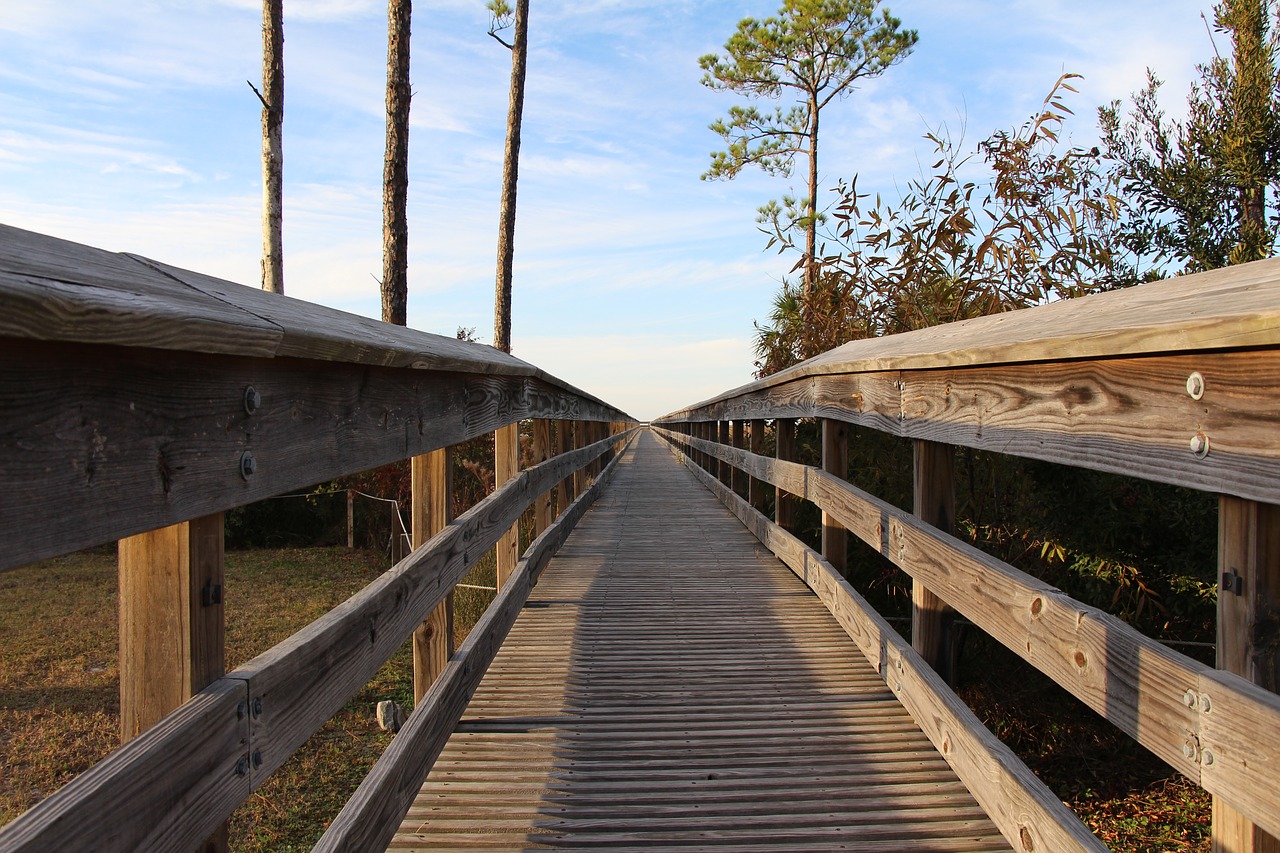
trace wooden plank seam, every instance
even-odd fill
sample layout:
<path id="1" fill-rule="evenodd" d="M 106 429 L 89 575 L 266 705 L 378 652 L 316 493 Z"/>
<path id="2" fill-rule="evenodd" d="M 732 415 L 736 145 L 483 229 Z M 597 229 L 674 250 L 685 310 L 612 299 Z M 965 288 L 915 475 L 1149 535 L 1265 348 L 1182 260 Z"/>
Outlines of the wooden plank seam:
<path id="1" fill-rule="evenodd" d="M 697 466 L 688 465 L 693 474 L 727 506 L 751 532 L 813 590 L 879 672 L 882 677 L 1013 847 L 1022 851 L 1104 851 L 1108 849 L 1053 792 L 1048 789 L 1007 746 L 995 737 L 900 635 L 856 592 L 822 556 L 776 525 Z"/>
<path id="2" fill-rule="evenodd" d="M 620 452 L 593 482 L 528 548 L 511 576 L 400 731 L 315 846 L 314 851 L 383 850 L 387 847 L 489 666 L 542 571 L 617 470 Z M 636 437 L 630 430 L 623 449 Z"/>
<path id="3" fill-rule="evenodd" d="M 634 439 L 635 428 L 525 470 L 357 594 L 262 655 L 222 677 L 54 794 L 0 829 L 0 849 L 7 853 L 76 848 L 87 836 L 103 851 L 163 850 L 186 851 L 203 841 L 362 685 L 366 683 L 468 569 L 535 498 L 570 471 L 590 463 L 615 445 Z M 350 644 L 369 650 L 350 660 Z"/>
<path id="4" fill-rule="evenodd" d="M 1280 696 L 1259 689 L 1241 677 L 1219 671 L 1166 648 L 1115 617 L 1071 599 L 1068 595 L 856 488 L 817 469 L 727 448 L 658 427 L 655 431 L 670 441 L 723 459 L 819 505 L 867 543 L 935 591 L 947 603 L 1207 791 L 1226 800 L 1269 833 L 1280 832 Z M 1247 747 L 1234 728 L 1247 722 Z M 971 592 L 981 588 L 988 599 L 978 602 Z"/>

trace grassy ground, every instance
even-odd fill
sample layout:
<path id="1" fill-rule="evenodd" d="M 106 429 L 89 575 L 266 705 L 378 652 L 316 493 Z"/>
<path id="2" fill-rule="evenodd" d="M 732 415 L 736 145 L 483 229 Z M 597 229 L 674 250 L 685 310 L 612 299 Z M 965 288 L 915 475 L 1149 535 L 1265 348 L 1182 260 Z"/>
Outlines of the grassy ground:
<path id="1" fill-rule="evenodd" d="M 0 775 L 0 824 L 6 823 L 107 754 L 119 741 L 115 552 L 97 551 L 62 558 L 0 575 Z M 970 640 L 963 663 L 961 693 L 984 720 L 1116 851 L 1208 850 L 1208 797 L 1037 673 L 996 645 Z M 413 686 L 407 643 L 362 691 L 300 749 L 232 818 L 232 848 L 249 851 L 309 850 L 389 741 L 373 717 L 376 702 L 390 698 L 409 708 Z M 386 567 L 384 558 L 332 548 L 230 552 L 227 558 L 228 669 L 272 646 L 361 588 Z M 455 602 L 458 639 L 485 608 L 493 593 L 461 588 Z M 492 585 L 492 560 L 474 570 L 467 582 Z"/>
<path id="2" fill-rule="evenodd" d="M 5 824 L 102 758 L 119 743 L 119 691 L 116 565 L 114 551 L 84 552 L 0 575 L 0 767 L 0 824 Z M 408 710 L 412 704 L 412 663 L 407 643 L 361 691 L 234 814 L 231 823 L 232 849 L 248 851 L 308 851 L 391 739 L 376 726 L 375 703 L 392 698 Z M 341 548 L 229 552 L 226 565 L 227 661 L 228 670 L 274 645 L 359 590 L 385 568 L 385 559 Z M 457 594 L 458 634 L 478 617 L 493 594 L 464 588 Z M 492 561 L 475 569 L 469 583 L 492 584 Z"/>

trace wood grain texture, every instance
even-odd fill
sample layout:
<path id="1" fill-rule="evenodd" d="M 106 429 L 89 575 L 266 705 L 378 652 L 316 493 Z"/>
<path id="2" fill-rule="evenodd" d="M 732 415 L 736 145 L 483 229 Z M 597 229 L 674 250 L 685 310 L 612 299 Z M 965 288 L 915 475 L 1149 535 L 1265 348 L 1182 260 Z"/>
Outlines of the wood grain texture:
<path id="1" fill-rule="evenodd" d="M 615 417 L 615 411 L 573 397 L 527 377 L 478 376 L 330 363 L 325 365 L 292 359 L 255 359 L 116 347 L 90 347 L 0 340 L 0 488 L 6 496 L 6 547 L 0 557 L 4 569 L 220 511 L 463 441 L 525 417 Z M 250 415 L 243 400 L 250 385 L 262 396 L 260 406 Z M 241 458 L 248 451 L 257 463 L 253 476 L 241 475 Z"/>
<path id="2" fill-rule="evenodd" d="M 786 569 L 770 556 L 645 432 L 618 461 L 615 479 L 548 567 L 411 808 L 390 850 L 518 850 L 552 848 L 667 851 L 719 850 L 828 851 L 851 845 L 861 850 L 1008 850 L 1002 838 L 869 666 L 850 651 L 840 627 Z"/>
<path id="3" fill-rule="evenodd" d="M 1280 346 L 1280 259 L 1272 259 L 940 326 L 892 336 L 853 341 L 785 371 L 729 391 L 661 419 L 679 420 L 715 403 L 808 378 L 826 375 L 1060 361 L 1130 355 Z M 770 417 L 766 411 L 754 416 Z"/>
<path id="4" fill-rule="evenodd" d="M 566 454 L 520 473 L 446 527 L 422 547 L 339 606 L 268 651 L 234 670 L 228 677 L 247 681 L 253 702 L 260 703 L 261 713 L 253 721 L 252 746 L 262 759 L 250 774 L 255 790 L 366 682 L 457 584 L 468 569 L 509 529 L 532 501 L 570 471 L 599 457 L 615 442 L 626 441 L 627 433 Z"/>
<path id="5" fill-rule="evenodd" d="M 254 314 L 229 306 L 219 299 L 179 285 L 168 276 L 131 258 L 0 224 L 0 300 L 6 308 L 0 315 L 0 337 L 28 340 L 65 341 L 271 357 L 278 347 L 283 333 L 278 326 Z"/>
<path id="6" fill-rule="evenodd" d="M 1006 746 L 987 729 L 920 656 L 905 642 L 826 560 L 706 476 L 699 479 L 816 594 L 879 673 L 1015 849 L 1064 851 L 1077 850 L 1103 851 L 1107 849 L 1049 789 Z"/>
<path id="7" fill-rule="evenodd" d="M 497 429 L 494 434 L 495 458 L 495 487 L 499 487 L 517 475 L 519 471 L 520 447 L 518 422 Z M 501 588 L 514 571 L 519 557 L 519 528 L 518 521 L 497 540 L 496 547 L 496 585 Z"/>
<path id="8" fill-rule="evenodd" d="M 610 465 L 585 492 L 536 538 L 511 575 L 427 695 L 410 716 L 406 724 L 323 835 L 315 851 L 377 850 L 386 848 L 488 668 L 528 598 L 537 577 L 608 482 L 617 465 Z"/>
<path id="9" fill-rule="evenodd" d="M 1273 834 L 1280 815 L 1280 697 L 1192 660 L 1147 637 L 1115 617 L 1071 599 L 1059 590 L 922 523 L 912 516 L 817 469 L 723 448 L 659 428 L 654 431 L 677 445 L 688 445 L 723 457 L 763 479 L 788 488 L 832 513 L 844 526 L 927 586 L 972 622 L 1033 665 L 1173 767 L 1214 794 L 1226 797 Z M 1220 697 L 1213 700 L 1214 713 L 1205 714 L 1196 702 L 1211 684 Z M 1215 757 L 1211 765 L 1202 760 L 1206 747 Z"/>
<path id="10" fill-rule="evenodd" d="M 807 377 L 789 383 L 745 392 L 755 417 L 830 417 L 907 438 L 935 441 L 1122 474 L 1280 504 L 1280 447 L 1272 439 L 1279 420 L 1271 391 L 1280 381 L 1280 350 L 1133 357 L 1126 354 L 1107 359 L 1076 360 L 1055 364 L 1021 364 Z M 681 415 L 695 419 L 722 417 L 736 405 L 733 398 Z M 1186 383 L 1193 371 L 1203 376 L 1206 390 L 1199 401 L 1187 394 Z M 1202 459 L 1191 450 L 1191 440 L 1204 435 L 1210 450 Z"/>
<path id="11" fill-rule="evenodd" d="M 1280 661 L 1277 616 L 1280 612 L 1280 507 L 1224 496 L 1219 499 L 1219 586 L 1217 640 L 1217 666 L 1273 693 L 1277 691 Z M 1221 853 L 1280 853 L 1280 842 L 1237 811 L 1224 797 L 1214 796 L 1212 808 L 1212 848 Z M 1265 759 L 1249 747 L 1244 737 L 1233 752 L 1224 746 L 1209 747 L 1217 762 L 1217 753 L 1243 755 L 1255 762 Z M 1208 693 L 1211 711 L 1213 695 Z"/>
<path id="12" fill-rule="evenodd" d="M 119 544 L 120 710 L 122 742 L 131 740 L 223 674 L 225 621 L 222 594 L 224 566 L 223 516 L 219 513 L 124 539 Z M 203 595 L 206 585 L 217 590 L 206 606 Z"/>
<path id="13" fill-rule="evenodd" d="M 532 460 L 535 465 L 552 458 L 551 421 L 544 419 L 534 419 L 532 423 Z M 535 539 L 551 524 L 553 516 L 552 495 L 549 491 L 537 498 L 534 504 L 533 535 Z M 618 431 L 611 431 L 609 435 L 616 435 Z"/>
<path id="14" fill-rule="evenodd" d="M 446 527 L 452 519 L 453 447 L 438 449 L 411 459 L 411 476 L 412 546 L 415 551 Z M 453 650 L 453 592 L 449 592 L 444 601 L 437 605 L 413 635 L 414 704 L 416 708 L 431 685 L 444 669 Z"/>
<path id="15" fill-rule="evenodd" d="M 545 565 L 552 558 L 608 483 L 618 466 L 610 464 L 588 489 L 531 543 L 508 582 L 504 584 L 424 699 L 415 709 L 407 722 L 320 839 L 316 851 L 385 849 L 448 739 L 489 666 L 520 612 Z"/>
<path id="16" fill-rule="evenodd" d="M 0 338 L 87 344 L 113 344 L 141 348 L 346 362 L 353 364 L 526 377 L 555 386 L 562 393 L 598 404 L 603 402 L 523 361 L 489 347 L 407 329 L 208 276 L 134 255 L 116 254 L 0 224 L 0 300 L 7 309 L 0 321 Z"/>
<path id="17" fill-rule="evenodd" d="M 913 444 L 913 513 L 923 522 L 945 533 L 952 534 L 955 515 L 954 450 L 953 446 L 916 440 Z M 912 614 L 911 637 L 913 649 L 949 684 L 953 684 L 955 675 L 951 644 L 951 634 L 954 612 L 920 580 L 912 579 Z"/>

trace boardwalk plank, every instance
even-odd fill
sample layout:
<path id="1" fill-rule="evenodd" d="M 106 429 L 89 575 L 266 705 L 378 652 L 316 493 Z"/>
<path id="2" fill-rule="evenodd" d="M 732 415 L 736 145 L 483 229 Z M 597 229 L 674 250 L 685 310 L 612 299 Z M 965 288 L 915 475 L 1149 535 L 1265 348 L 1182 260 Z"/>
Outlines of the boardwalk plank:
<path id="1" fill-rule="evenodd" d="M 392 843 L 390 850 L 529 850 L 562 848 L 658 851 L 875 850 L 968 851 L 1008 850 L 1007 844 L 919 729 L 816 598 L 646 433 L 621 460 L 617 477 L 547 569 Z"/>

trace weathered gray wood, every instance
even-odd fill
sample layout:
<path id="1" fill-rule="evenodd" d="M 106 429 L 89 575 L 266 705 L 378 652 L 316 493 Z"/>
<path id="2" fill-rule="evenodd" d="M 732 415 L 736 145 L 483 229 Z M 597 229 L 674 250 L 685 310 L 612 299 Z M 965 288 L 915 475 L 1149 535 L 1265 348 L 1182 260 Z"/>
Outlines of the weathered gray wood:
<path id="1" fill-rule="evenodd" d="M 707 848 L 827 851 L 855 843 L 859 849 L 1009 849 L 869 666 L 848 648 L 848 640 L 827 612 L 647 435 L 642 433 L 610 486 L 549 567 L 402 825 L 392 849 L 520 849 L 569 847 L 685 851 Z"/>
<path id="2" fill-rule="evenodd" d="M 538 575 L 606 485 L 617 466 L 611 463 L 589 488 L 535 539 L 495 598 L 424 699 L 418 704 L 403 728 L 332 823 L 314 849 L 320 851 L 378 850 L 387 846 L 436 759 L 529 596 Z"/>
<path id="3" fill-rule="evenodd" d="M 0 337 L 88 344 L 118 344 L 126 347 L 344 362 L 365 365 L 528 377 L 553 385 L 570 396 L 602 403 L 596 398 L 523 361 L 490 347 L 412 330 L 259 290 L 133 255 L 116 254 L 0 224 L 0 300 L 7 308 L 0 320 Z"/>
<path id="4" fill-rule="evenodd" d="M 829 562 L 761 515 L 717 481 L 701 476 L 701 481 L 817 595 L 909 711 L 1012 846 L 1020 850 L 1080 850 L 1103 851 L 1107 849 L 1052 792 L 1002 742 L 991 733 L 927 663 L 870 606 Z"/>
<path id="5" fill-rule="evenodd" d="M 25 340 L 66 341 L 271 357 L 279 346 L 283 333 L 277 325 L 253 313 L 229 306 L 214 296 L 177 285 L 168 275 L 135 259 L 0 224 L 0 301 L 6 309 L 0 313 L 0 336 Z"/>
<path id="6" fill-rule="evenodd" d="M 776 485 L 788 487 L 832 513 L 844 526 L 927 586 L 971 621 L 1032 664 L 1174 768 L 1213 793 L 1233 798 L 1233 804 L 1274 835 L 1280 827 L 1280 697 L 1168 649 L 1115 617 L 1071 599 L 1061 591 L 920 522 L 909 514 L 816 469 L 715 446 L 658 428 L 663 437 L 713 453 Z M 1222 697 L 1211 714 L 1202 713 L 1195 699 L 1209 682 Z M 1212 765 L 1203 763 L 1203 748 L 1216 755 Z"/>
<path id="7" fill-rule="evenodd" d="M 1119 354 L 1148 355 L 1196 350 L 1272 347 L 1280 344 L 1280 259 L 1272 259 L 940 326 L 892 336 L 854 341 L 770 377 L 729 391 L 666 417 L 677 421 L 713 402 L 741 396 L 750 389 L 770 388 L 803 378 L 838 373 L 861 373 L 1103 358 Z"/>
<path id="8" fill-rule="evenodd" d="M 248 714 L 242 713 L 248 696 L 242 681 L 222 678 L 52 795 L 0 829 L 0 849 L 8 853 L 34 853 L 85 849 L 86 845 L 105 853 L 132 853 L 136 851 L 190 851 L 206 840 L 250 793 L 247 769 L 250 763 Z"/>
<path id="9" fill-rule="evenodd" d="M 421 548 L 339 606 L 263 654 L 237 668 L 227 676 L 247 682 L 254 707 L 262 709 L 254 721 L 251 746 L 261 759 L 250 774 L 255 790 L 362 685 L 366 683 L 481 556 L 494 544 L 536 497 L 573 470 L 602 455 L 613 442 L 626 440 L 626 434 L 605 440 L 523 471 L 453 522 Z"/>
<path id="10" fill-rule="evenodd" d="M 1280 446 L 1271 440 L 1276 422 L 1271 391 L 1280 381 L 1280 350 L 1245 352 L 1210 352 L 1173 356 L 1132 356 L 1126 353 L 1108 359 L 1047 364 L 1014 364 L 804 377 L 783 384 L 745 390 L 743 394 L 659 420 L 664 424 L 678 417 L 828 417 L 905 437 L 953 444 L 1123 474 L 1280 504 Z M 1198 401 L 1187 393 L 1187 380 L 1194 371 L 1204 378 L 1204 394 Z M 1191 441 L 1199 435 L 1207 438 L 1209 453 L 1202 458 L 1192 451 Z"/>
<path id="11" fill-rule="evenodd" d="M 612 417 L 615 411 L 573 397 L 539 380 L 520 377 L 480 376 L 281 359 L 262 360 L 116 347 L 90 347 L 0 340 L 0 467 L 0 488 L 6 496 L 6 547 L 0 555 L 0 568 L 12 568 L 42 558 L 203 516 L 352 472 L 365 470 L 478 436 L 520 418 L 565 416 Z M 244 397 L 250 386 L 260 395 L 260 406 L 250 415 Z M 255 472 L 247 478 L 240 471 L 245 452 L 253 456 Z"/>

